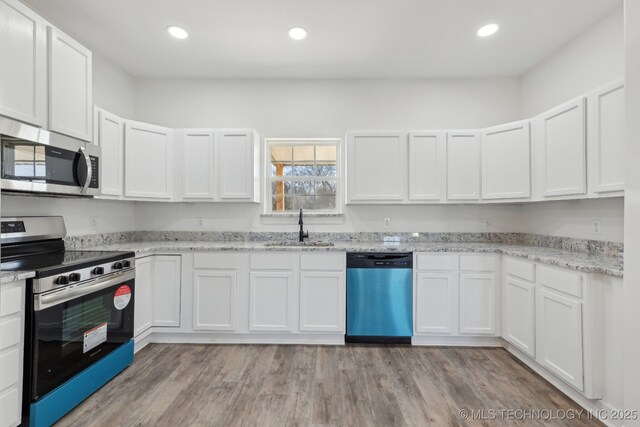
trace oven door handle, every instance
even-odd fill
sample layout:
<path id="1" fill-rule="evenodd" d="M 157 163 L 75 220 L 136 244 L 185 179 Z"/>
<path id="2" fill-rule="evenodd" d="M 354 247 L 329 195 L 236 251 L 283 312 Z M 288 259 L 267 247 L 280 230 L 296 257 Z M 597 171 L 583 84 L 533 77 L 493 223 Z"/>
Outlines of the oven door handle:
<path id="1" fill-rule="evenodd" d="M 135 270 L 130 270 L 105 280 L 100 280 L 80 285 L 70 288 L 65 288 L 57 290 L 41 295 L 34 296 L 34 310 L 37 311 L 43 310 L 60 304 L 79 297 L 85 296 L 90 294 L 113 286 L 135 278 Z"/>

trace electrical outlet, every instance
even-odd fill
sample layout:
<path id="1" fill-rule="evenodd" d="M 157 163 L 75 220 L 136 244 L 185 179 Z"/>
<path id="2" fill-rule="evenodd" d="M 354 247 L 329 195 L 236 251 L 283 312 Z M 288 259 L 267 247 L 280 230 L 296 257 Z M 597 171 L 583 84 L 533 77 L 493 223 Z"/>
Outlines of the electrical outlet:
<path id="1" fill-rule="evenodd" d="M 391 222 L 391 218 L 384 218 L 383 221 L 384 228 L 386 229 L 390 228 Z"/>
<path id="2" fill-rule="evenodd" d="M 196 219 L 196 223 L 199 228 L 202 228 L 204 225 L 204 219 L 200 217 Z"/>
<path id="3" fill-rule="evenodd" d="M 490 218 L 485 218 L 482 223 L 482 229 L 486 231 L 491 230 L 492 226 L 492 219 Z"/>
<path id="4" fill-rule="evenodd" d="M 601 235 L 601 220 L 598 219 L 594 219 L 592 224 L 593 234 L 596 235 Z"/>
<path id="5" fill-rule="evenodd" d="M 92 231 L 96 231 L 97 230 L 98 222 L 97 218 L 95 217 L 91 217 L 90 220 L 90 228 Z"/>

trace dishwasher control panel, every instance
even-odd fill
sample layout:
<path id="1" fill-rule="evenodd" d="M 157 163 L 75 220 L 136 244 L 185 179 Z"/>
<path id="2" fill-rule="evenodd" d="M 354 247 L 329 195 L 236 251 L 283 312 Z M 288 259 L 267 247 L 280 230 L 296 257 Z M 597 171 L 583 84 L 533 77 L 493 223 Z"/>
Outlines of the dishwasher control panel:
<path id="1" fill-rule="evenodd" d="M 412 253 L 347 253 L 347 268 L 404 268 L 411 269 L 413 266 L 413 258 Z"/>

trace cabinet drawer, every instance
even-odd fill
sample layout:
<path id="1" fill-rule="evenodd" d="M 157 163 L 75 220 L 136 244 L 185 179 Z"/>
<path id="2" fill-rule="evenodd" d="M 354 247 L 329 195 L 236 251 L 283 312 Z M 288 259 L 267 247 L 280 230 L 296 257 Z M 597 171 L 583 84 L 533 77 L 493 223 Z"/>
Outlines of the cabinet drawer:
<path id="1" fill-rule="evenodd" d="M 8 390 L 0 392 L 0 414 L 2 414 L 2 419 L 0 419 L 0 426 L 10 426 L 19 424 L 20 419 L 21 403 L 20 394 L 17 387 L 13 387 Z"/>
<path id="2" fill-rule="evenodd" d="M 194 269 L 233 269 L 238 268 L 239 260 L 239 253 L 196 253 L 194 256 Z"/>
<path id="3" fill-rule="evenodd" d="M 582 276 L 578 273 L 539 265 L 537 271 L 537 279 L 538 283 L 549 288 L 555 289 L 570 295 L 580 298 L 582 297 Z"/>
<path id="4" fill-rule="evenodd" d="M 0 391 L 19 382 L 20 362 L 20 351 L 16 348 L 0 355 Z"/>
<path id="5" fill-rule="evenodd" d="M 301 269 L 306 270 L 326 270 L 341 271 L 346 268 L 346 254 L 341 252 L 339 253 L 304 254 L 301 255 Z"/>
<path id="6" fill-rule="evenodd" d="M 13 317 L 0 318 L 0 351 L 14 345 L 19 343 L 21 338 L 21 318 L 17 316 L 11 316 Z"/>
<path id="7" fill-rule="evenodd" d="M 15 313 L 19 312 L 23 309 L 22 304 L 22 285 L 5 285 L 0 287 L 0 317 L 6 316 Z"/>
<path id="8" fill-rule="evenodd" d="M 252 254 L 250 257 L 250 269 L 255 270 L 291 270 L 295 268 L 297 253 L 293 252 L 287 252 L 285 253 L 264 253 Z"/>
<path id="9" fill-rule="evenodd" d="M 423 253 L 416 255 L 416 262 L 418 270 L 427 270 L 450 271 L 456 269 L 456 255 L 450 254 L 437 254 Z"/>
<path id="10" fill-rule="evenodd" d="M 496 257 L 493 255 L 470 255 L 460 254 L 460 271 L 496 271 Z"/>
<path id="11" fill-rule="evenodd" d="M 507 274 L 521 278 L 531 282 L 535 282 L 535 263 L 509 257 L 505 257 L 505 262 L 504 267 Z"/>

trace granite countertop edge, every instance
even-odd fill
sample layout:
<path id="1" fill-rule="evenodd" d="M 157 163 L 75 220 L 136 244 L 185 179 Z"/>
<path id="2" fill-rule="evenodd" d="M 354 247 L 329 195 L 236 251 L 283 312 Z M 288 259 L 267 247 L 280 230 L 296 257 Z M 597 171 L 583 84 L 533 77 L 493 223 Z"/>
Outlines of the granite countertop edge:
<path id="1" fill-rule="evenodd" d="M 600 273 L 617 277 L 623 277 L 623 270 L 617 257 L 590 254 L 581 252 L 573 252 L 551 248 L 497 243 L 369 243 L 337 243 L 333 246 L 270 246 L 265 242 L 236 242 L 230 241 L 220 242 L 176 241 L 149 241 L 145 242 L 118 243 L 82 248 L 86 250 L 132 251 L 139 255 L 144 254 L 175 252 L 237 251 L 316 252 L 336 251 L 341 252 L 449 252 L 472 253 L 497 253 L 526 259 L 546 264 L 588 273 Z"/>
<path id="2" fill-rule="evenodd" d="M 5 284 L 23 280 L 34 277 L 36 272 L 30 271 L 2 271 L 0 274 L 0 284 Z"/>

